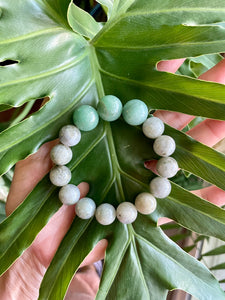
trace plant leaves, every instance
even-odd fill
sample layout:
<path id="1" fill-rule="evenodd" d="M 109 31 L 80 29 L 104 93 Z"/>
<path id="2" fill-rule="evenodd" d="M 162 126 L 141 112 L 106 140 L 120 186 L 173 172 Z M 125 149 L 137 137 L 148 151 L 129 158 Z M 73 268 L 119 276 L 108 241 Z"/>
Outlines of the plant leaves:
<path id="1" fill-rule="evenodd" d="M 221 263 L 221 264 L 216 265 L 210 268 L 210 270 L 218 270 L 225 269 L 225 263 Z"/>
<path id="2" fill-rule="evenodd" d="M 216 248 L 214 248 L 214 249 L 202 254 L 202 256 L 206 256 L 217 255 L 224 254 L 225 252 L 225 245 L 221 245 L 223 246 L 220 246 Z"/>
<path id="3" fill-rule="evenodd" d="M 210 54 L 208 55 L 204 55 L 187 59 L 184 62 L 176 73 L 176 74 L 185 75 L 195 78 L 197 78 L 198 77 L 209 69 L 211 68 L 221 61 L 224 58 L 219 54 Z"/>
<path id="4" fill-rule="evenodd" d="M 113 7 L 114 0 L 97 0 L 97 2 L 101 4 L 105 10 L 107 14 L 108 18 L 109 19 L 111 15 Z"/>
<path id="5" fill-rule="evenodd" d="M 223 20 L 225 3 L 221 0 L 209 4 L 206 0 L 186 4 L 183 0 L 175 4 L 170 1 L 115 1 L 110 19 L 89 44 L 82 36 L 73 32 L 66 19 L 69 1 L 24 0 L 22 4 L 4 0 L 0 0 L 2 14 L 0 20 L 0 60 L 11 59 L 20 63 L 0 68 L 0 104 L 17 107 L 32 100 L 47 96 L 51 99 L 36 113 L 0 134 L 0 145 L 1 173 L 5 172 L 15 163 L 38 149 L 41 144 L 56 137 L 61 126 L 70 123 L 73 111 L 78 104 L 87 103 L 95 106 L 103 94 L 114 94 L 120 97 L 123 103 L 134 98 L 141 98 L 151 108 L 171 110 L 225 120 L 225 91 L 224 86 L 155 70 L 159 60 L 193 56 L 224 51 L 225 45 L 224 38 L 225 28 L 214 24 Z M 127 292 L 139 299 L 165 299 L 168 289 L 182 288 L 200 299 L 224 299 L 224 295 L 209 271 L 168 239 L 155 224 L 160 216 L 169 216 L 185 227 L 207 235 L 211 235 L 224 239 L 225 214 L 223 210 L 173 184 L 172 194 L 166 199 L 158 200 L 158 208 L 151 217 L 140 217 L 132 227 L 116 223 L 108 227 L 99 226 L 95 221 L 83 221 L 76 218 L 60 247 L 42 283 L 40 299 L 62 299 L 75 270 L 100 238 L 106 237 L 110 241 L 98 298 L 111 297 L 121 299 L 128 285 L 133 287 Z M 69 166 L 72 171 L 72 183 L 77 184 L 84 180 L 91 184 L 89 196 L 94 199 L 97 205 L 103 202 L 111 202 L 115 207 L 122 201 L 132 201 L 139 191 L 148 190 L 148 182 L 155 175 L 144 168 L 144 161 L 157 158 L 152 149 L 152 141 L 146 138 L 138 127 L 132 127 L 119 120 L 110 124 L 102 121 L 94 131 L 82 134 L 82 142 L 73 149 L 74 157 Z M 3 273 L 32 242 L 37 234 L 60 205 L 57 199 L 57 188 L 52 188 L 47 176 L 34 190 L 17 210 L 0 225 L 0 269 Z M 166 133 L 174 136 L 178 147 L 174 155 L 180 167 L 224 189 L 224 168 L 225 156 L 205 146 L 167 126 Z M 154 258 L 152 266 L 148 254 Z M 20 18 L 28 16 L 25 21 Z"/>
<path id="6" fill-rule="evenodd" d="M 87 221 L 83 221 L 76 219 L 62 243 L 46 274 L 41 287 L 39 299 L 55 299 L 62 298 L 66 290 L 72 276 L 79 265 L 90 250 L 89 246 L 86 241 L 88 240 L 93 247 L 101 238 L 105 237 L 109 240 L 109 244 L 106 255 L 100 289 L 97 295 L 96 299 L 123 299 L 125 294 L 130 300 L 134 295 L 140 299 L 166 299 L 166 290 L 178 287 L 194 295 L 199 299 L 203 299 L 202 295 L 207 291 L 209 299 L 213 299 L 213 295 L 219 299 L 224 299 L 224 295 L 218 284 L 213 277 L 202 264 L 183 251 L 174 243 L 158 228 L 149 220 L 146 222 L 146 217 L 139 216 L 133 227 L 131 224 L 127 226 L 117 223 L 112 225 L 105 229 L 105 236 L 102 231 L 103 227 L 93 221 L 89 225 Z M 193 280 L 200 285 L 195 287 L 191 284 Z M 129 274 L 124 281 L 125 274 Z M 75 265 L 70 265 L 72 260 Z M 143 223 L 149 227 L 143 227 Z M 198 270 L 198 276 L 196 276 L 196 270 Z M 87 231 L 87 224 L 90 227 Z M 179 274 L 179 276 L 174 276 L 174 274 Z M 206 284 L 210 282 L 209 286 Z"/>
<path id="7" fill-rule="evenodd" d="M 100 23 L 96 22 L 94 18 L 89 14 L 74 4 L 73 5 L 73 1 L 71 1 L 68 11 L 68 20 L 70 25 L 74 31 L 90 39 L 91 39 L 97 34 L 100 29 L 101 31 L 102 26 Z"/>
<path id="8" fill-rule="evenodd" d="M 6 218 L 5 211 L 5 202 L 0 200 L 0 223 Z"/>

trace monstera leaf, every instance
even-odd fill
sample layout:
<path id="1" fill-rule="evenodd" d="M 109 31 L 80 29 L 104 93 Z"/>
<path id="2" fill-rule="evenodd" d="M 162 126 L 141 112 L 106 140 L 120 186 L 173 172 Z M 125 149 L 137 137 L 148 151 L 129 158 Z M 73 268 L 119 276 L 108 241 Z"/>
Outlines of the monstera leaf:
<path id="1" fill-rule="evenodd" d="M 26 0 L 20 1 L 0 0 L 0 62 L 12 62 L 0 68 L 0 108 L 18 107 L 33 100 L 48 97 L 49 101 L 31 116 L 1 132 L 0 137 L 0 173 L 4 173 L 19 160 L 36 151 L 41 144 L 57 137 L 60 127 L 72 122 L 71 117 L 76 106 L 86 103 L 95 106 L 104 94 L 114 94 L 124 102 L 134 98 L 143 99 L 150 109 L 171 110 L 225 121 L 225 87 L 219 84 L 206 82 L 183 76 L 156 71 L 156 63 L 161 60 L 189 57 L 225 51 L 225 28 L 221 25 L 225 19 L 225 0 L 216 0 L 211 3 L 207 0 L 192 1 L 132 0 L 99 1 L 108 13 L 108 21 L 103 26 L 67 0 Z M 186 253 L 167 237 L 157 225 L 158 218 L 162 216 L 170 217 L 183 226 L 201 234 L 212 236 L 225 240 L 225 211 L 194 195 L 173 183 L 172 192 L 167 199 L 158 200 L 157 210 L 151 216 L 139 216 L 133 225 L 123 225 L 117 222 L 109 226 L 101 226 L 93 219 L 86 221 L 76 218 L 60 246 L 42 282 L 39 299 L 63 299 L 72 277 L 82 261 L 101 238 L 106 238 L 109 242 L 97 299 L 165 299 L 168 291 L 177 288 L 182 289 L 200 299 L 225 299 L 224 294 L 216 280 L 207 268 Z M 89 195 L 98 205 L 103 202 L 112 203 L 115 207 L 122 201 L 132 201 L 139 191 L 148 191 L 148 182 L 155 175 L 144 167 L 144 161 L 157 158 L 152 149 L 152 141 L 146 138 L 139 127 L 130 127 L 121 119 L 112 123 L 101 122 L 94 131 L 82 133 L 82 142 L 73 148 L 74 158 L 68 165 L 72 171 L 72 183 L 77 184 L 86 180 L 90 185 Z M 0 224 L 0 274 L 4 273 L 32 242 L 37 234 L 61 205 L 58 199 L 58 189 L 52 186 L 47 175 L 12 215 Z M 178 161 L 180 168 L 198 176 L 224 190 L 225 156 L 166 125 L 166 134 L 173 136 L 177 144 L 174 156 Z"/>

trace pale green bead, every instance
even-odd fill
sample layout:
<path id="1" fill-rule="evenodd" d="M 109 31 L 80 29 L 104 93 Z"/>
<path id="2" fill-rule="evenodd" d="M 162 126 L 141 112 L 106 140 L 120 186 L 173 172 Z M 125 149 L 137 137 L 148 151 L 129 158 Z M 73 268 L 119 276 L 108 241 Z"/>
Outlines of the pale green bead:
<path id="1" fill-rule="evenodd" d="M 124 224 L 130 224 L 134 222 L 136 220 L 137 216 L 137 210 L 134 204 L 133 204 L 129 202 L 123 202 L 117 207 L 116 214 L 117 212 L 117 217 L 120 222 Z"/>
<path id="2" fill-rule="evenodd" d="M 62 203 L 66 205 L 72 205 L 76 203 L 77 203 L 80 198 L 80 191 L 78 187 L 72 184 L 67 184 L 60 189 L 59 194 L 59 198 Z"/>
<path id="3" fill-rule="evenodd" d="M 119 118 L 122 112 L 122 104 L 120 100 L 116 96 L 110 95 L 105 95 L 99 102 L 97 108 L 99 115 L 103 120 L 111 122 Z"/>
<path id="4" fill-rule="evenodd" d="M 145 215 L 150 214 L 155 211 L 157 204 L 155 197 L 149 193 L 143 192 L 138 195 L 135 200 L 135 206 L 138 212 Z"/>
<path id="5" fill-rule="evenodd" d="M 82 105 L 75 110 L 73 114 L 73 121 L 74 123 L 80 130 L 85 131 L 89 131 L 93 129 L 97 126 L 99 121 L 99 117 L 97 112 L 92 106 L 88 105 Z"/>
<path id="6" fill-rule="evenodd" d="M 100 224 L 104 225 L 108 225 L 114 222 L 114 221 L 116 217 L 116 211 L 114 207 L 111 204 L 107 203 L 102 203 L 96 210 L 95 215 L 96 219 Z"/>
<path id="7" fill-rule="evenodd" d="M 140 125 L 143 123 L 144 123 L 148 116 L 148 108 L 146 105 L 143 101 L 137 99 L 133 99 L 133 100 L 128 101 L 124 106 L 122 114 L 124 119 L 128 124 L 136 126 L 136 125 Z"/>
<path id="8" fill-rule="evenodd" d="M 171 185 L 168 179 L 161 177 L 157 177 L 152 180 L 151 179 L 150 186 L 150 191 L 153 196 L 157 198 L 165 198 L 170 195 L 171 189 Z"/>
<path id="9" fill-rule="evenodd" d="M 88 219 L 94 216 L 96 208 L 95 202 L 90 198 L 86 197 L 85 197 L 81 199 L 76 203 L 75 209 L 76 215 L 82 219 Z"/>

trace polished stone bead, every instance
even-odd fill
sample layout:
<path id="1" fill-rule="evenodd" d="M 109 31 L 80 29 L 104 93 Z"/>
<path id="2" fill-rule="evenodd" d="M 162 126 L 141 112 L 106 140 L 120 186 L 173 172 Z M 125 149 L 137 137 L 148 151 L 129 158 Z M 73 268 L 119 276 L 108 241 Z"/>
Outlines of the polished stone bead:
<path id="1" fill-rule="evenodd" d="M 122 104 L 120 100 L 116 96 L 110 95 L 105 95 L 99 102 L 97 108 L 99 115 L 103 120 L 111 122 L 119 118 L 122 112 Z"/>
<path id="2" fill-rule="evenodd" d="M 58 186 L 63 186 L 67 184 L 68 184 L 71 179 L 71 172 L 69 168 L 65 166 L 56 166 L 52 168 L 49 175 L 50 177 L 50 181 L 51 181 L 53 185 Z"/>
<path id="3" fill-rule="evenodd" d="M 114 221 L 116 217 L 116 211 L 114 207 L 110 204 L 106 203 L 104 203 L 97 207 L 95 214 L 96 219 L 100 224 L 104 225 L 108 225 L 114 222 Z"/>
<path id="4" fill-rule="evenodd" d="M 148 114 L 148 108 L 146 105 L 143 101 L 136 99 L 134 99 L 129 101 L 124 105 L 122 113 L 124 119 L 128 124 L 136 126 L 136 125 L 140 125 L 146 121 Z"/>
<path id="5" fill-rule="evenodd" d="M 59 194 L 59 198 L 62 203 L 66 205 L 72 205 L 78 202 L 78 201 L 80 197 L 80 191 L 78 187 L 72 184 L 67 184 L 60 189 Z"/>
<path id="6" fill-rule="evenodd" d="M 145 136 L 149 138 L 154 139 L 162 135 L 164 131 L 164 124 L 159 118 L 155 117 L 149 117 L 143 124 L 142 129 Z"/>
<path id="7" fill-rule="evenodd" d="M 165 157 L 169 156 L 173 154 L 176 148 L 176 144 L 173 138 L 169 136 L 165 135 L 163 135 L 159 137 L 154 141 L 153 148 L 156 154 L 157 154 L 160 156 Z"/>
<path id="8" fill-rule="evenodd" d="M 179 169 L 177 161 L 174 158 L 170 157 L 161 157 L 163 158 L 159 159 L 156 165 L 156 169 L 159 175 L 166 178 L 170 178 L 175 176 Z"/>
<path id="9" fill-rule="evenodd" d="M 157 177 L 152 180 L 151 179 L 150 186 L 150 191 L 153 196 L 157 198 L 164 198 L 168 196 L 170 194 L 171 190 L 171 185 L 168 179 L 161 177 Z"/>
<path id="10" fill-rule="evenodd" d="M 61 144 L 59 144 L 55 146 L 51 149 L 50 156 L 52 161 L 57 165 L 65 165 L 71 161 L 73 154 L 72 155 L 72 151 L 68 146 Z"/>
<path id="11" fill-rule="evenodd" d="M 117 217 L 120 222 L 124 224 L 128 224 L 132 223 L 136 220 L 137 216 L 137 211 L 136 206 L 129 202 L 124 202 L 120 204 L 119 205 L 117 208 Z"/>
<path id="12" fill-rule="evenodd" d="M 61 143 L 67 146 L 73 146 L 77 145 L 80 141 L 81 139 L 81 135 L 80 131 L 76 126 L 72 125 L 66 125 L 62 127 L 59 133 L 59 138 Z"/>
<path id="13" fill-rule="evenodd" d="M 157 204 L 155 197 L 149 193 L 145 192 L 141 193 L 136 197 L 135 202 L 136 209 L 142 214 L 150 214 L 155 211 Z"/>
<path id="14" fill-rule="evenodd" d="M 75 109 L 75 110 L 73 114 L 73 121 L 76 126 L 81 130 L 84 131 L 88 131 L 92 130 L 97 126 L 99 121 L 99 117 L 97 112 L 92 106 L 88 105 L 82 105 Z"/>
<path id="15" fill-rule="evenodd" d="M 94 216 L 96 208 L 95 202 L 90 198 L 86 197 L 85 197 L 81 199 L 76 203 L 75 209 L 76 215 L 82 219 L 88 219 Z"/>

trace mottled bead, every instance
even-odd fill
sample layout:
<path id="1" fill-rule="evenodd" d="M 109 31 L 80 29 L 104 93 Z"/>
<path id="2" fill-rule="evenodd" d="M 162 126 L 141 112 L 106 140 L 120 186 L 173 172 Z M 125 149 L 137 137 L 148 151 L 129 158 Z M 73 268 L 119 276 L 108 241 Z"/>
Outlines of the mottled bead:
<path id="1" fill-rule="evenodd" d="M 106 203 L 104 203 L 97 207 L 95 214 L 96 219 L 100 224 L 104 225 L 108 225 L 114 222 L 114 221 L 116 217 L 116 211 L 114 207 L 110 204 Z"/>
<path id="2" fill-rule="evenodd" d="M 150 183 L 150 191 L 153 196 L 157 198 L 164 198 L 168 196 L 170 194 L 171 190 L 171 185 L 168 179 L 161 177 L 155 177 Z"/>
<path id="3" fill-rule="evenodd" d="M 81 139 L 81 135 L 80 131 L 76 126 L 72 125 L 67 125 L 62 127 L 59 133 L 59 138 L 61 143 L 67 146 L 73 146 L 77 145 L 80 141 Z"/>
<path id="4" fill-rule="evenodd" d="M 76 108 L 73 114 L 73 121 L 76 126 L 81 130 L 84 131 L 88 131 L 92 130 L 97 126 L 99 121 L 99 117 L 97 112 L 92 106 L 88 105 L 81 105 L 80 107 Z"/>
<path id="5" fill-rule="evenodd" d="M 98 104 L 97 109 L 99 115 L 103 120 L 111 122 L 119 118 L 122 112 L 122 104 L 120 100 L 116 96 L 110 95 L 106 95 L 100 100 Z"/>
<path id="6" fill-rule="evenodd" d="M 53 185 L 58 186 L 63 186 L 67 184 L 68 184 L 71 179 L 71 172 L 69 168 L 65 166 L 56 166 L 52 168 L 50 172 L 50 181 L 51 181 Z"/>
<path id="7" fill-rule="evenodd" d="M 85 197 L 81 199 L 76 203 L 75 209 L 76 215 L 82 219 L 88 219 L 94 216 L 96 208 L 95 202 L 90 198 L 86 197 Z"/>
<path id="8" fill-rule="evenodd" d="M 129 101 L 124 105 L 122 113 L 124 119 L 128 124 L 136 126 L 136 125 L 140 125 L 146 121 L 148 114 L 148 108 L 146 105 L 143 101 L 136 99 L 134 99 Z"/>
<path id="9" fill-rule="evenodd" d="M 163 135 L 159 137 L 154 141 L 153 148 L 156 154 L 157 154 L 160 156 L 165 157 L 169 156 L 173 154 L 176 148 L 176 145 L 174 140 L 172 137 L 165 135 Z"/>
<path id="10" fill-rule="evenodd" d="M 174 176 L 175 176 L 179 169 L 177 161 L 174 158 L 170 157 L 161 157 L 163 158 L 159 159 L 156 165 L 156 169 L 159 175 L 166 178 L 170 178 Z"/>
<path id="11" fill-rule="evenodd" d="M 137 216 L 137 210 L 135 206 L 132 203 L 128 202 L 124 202 L 120 204 L 119 205 L 117 208 L 117 212 L 116 210 L 118 220 L 122 223 L 124 224 L 128 224 L 132 223 L 136 220 Z"/>
<path id="12" fill-rule="evenodd" d="M 50 154 L 51 160 L 57 165 L 65 165 L 71 161 L 73 154 L 72 155 L 72 151 L 68 146 L 61 144 L 57 144 L 59 145 L 54 146 L 51 151 Z"/>
<path id="13" fill-rule="evenodd" d="M 155 211 L 157 204 L 155 197 L 149 193 L 145 192 L 143 192 L 138 195 L 135 200 L 135 204 L 137 211 L 141 213 L 142 214 L 146 214 L 144 215 L 150 214 Z"/>
<path id="14" fill-rule="evenodd" d="M 149 138 L 154 139 L 162 135 L 164 131 L 165 126 L 164 125 L 164 124 L 159 118 L 155 117 L 149 117 L 143 124 L 142 129 L 145 136 Z"/>
<path id="15" fill-rule="evenodd" d="M 80 197 L 80 191 L 78 187 L 72 184 L 67 184 L 60 189 L 59 194 L 59 198 L 62 203 L 66 205 L 72 205 L 78 202 L 78 201 Z"/>

